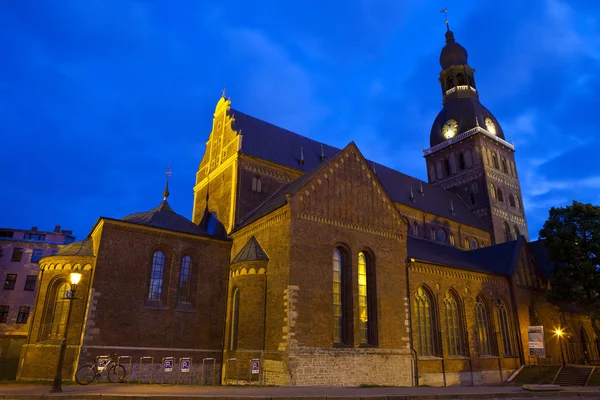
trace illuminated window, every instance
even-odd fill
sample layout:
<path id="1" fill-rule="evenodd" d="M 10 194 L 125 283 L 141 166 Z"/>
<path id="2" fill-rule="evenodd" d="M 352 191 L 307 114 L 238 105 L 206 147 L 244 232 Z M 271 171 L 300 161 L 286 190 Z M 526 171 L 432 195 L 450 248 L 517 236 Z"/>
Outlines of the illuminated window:
<path id="1" fill-rule="evenodd" d="M 29 316 L 30 311 L 30 307 L 28 306 L 20 306 L 16 321 L 17 324 L 26 324 Z"/>
<path id="2" fill-rule="evenodd" d="M 450 234 L 449 237 L 450 243 L 451 245 L 455 245 L 455 236 L 452 234 Z"/>
<path id="3" fill-rule="evenodd" d="M 62 339 L 65 329 L 68 310 L 70 300 L 68 299 L 69 285 L 67 282 L 61 282 L 55 292 L 50 326 L 48 339 Z"/>
<path id="4" fill-rule="evenodd" d="M 35 275 L 27 275 L 26 280 L 24 287 L 24 290 L 27 291 L 34 291 L 35 289 L 37 278 L 37 276 Z"/>
<path id="5" fill-rule="evenodd" d="M 17 274 L 7 274 L 4 286 L 4 290 L 14 290 L 16 284 L 17 278 Z"/>
<path id="6" fill-rule="evenodd" d="M 489 188 L 490 186 L 490 195 L 492 198 L 496 198 L 496 190 L 494 184 L 490 183 Z"/>
<path id="7" fill-rule="evenodd" d="M 500 332 L 502 339 L 503 349 L 504 355 L 516 355 L 516 351 L 513 334 L 512 325 L 509 318 L 509 314 L 503 301 L 499 299 L 497 301 L 496 308 Z"/>
<path id="8" fill-rule="evenodd" d="M 490 340 L 490 330 L 488 312 L 483 300 L 479 295 L 476 300 L 475 309 L 476 315 L 476 319 L 478 334 L 478 347 L 479 355 L 492 355 L 492 350 Z"/>
<path id="9" fill-rule="evenodd" d="M 9 306 L 3 305 L 1 305 L 0 308 L 0 323 L 6 323 L 7 321 L 9 310 Z"/>
<path id="10" fill-rule="evenodd" d="M 238 288 L 234 288 L 232 298 L 231 308 L 230 327 L 230 331 L 229 350 L 237 350 L 238 340 L 239 314 L 240 300 L 240 292 Z"/>
<path id="11" fill-rule="evenodd" d="M 162 292 L 163 279 L 165 256 L 162 251 L 156 251 L 153 256 L 152 267 L 150 277 L 150 281 L 148 293 L 148 300 L 160 300 Z"/>
<path id="12" fill-rule="evenodd" d="M 359 307 L 359 317 L 360 339 L 360 343 L 369 343 L 369 331 L 368 327 L 369 319 L 368 294 L 367 275 L 367 261 L 364 253 L 360 252 L 358 255 L 358 285 Z"/>
<path id="13" fill-rule="evenodd" d="M 448 355 L 455 356 L 465 355 L 465 350 L 463 334 L 464 330 L 462 320 L 462 314 L 459 305 L 458 298 L 454 292 L 448 291 L 446 294 L 444 301 L 444 305 L 446 329 L 448 346 Z"/>
<path id="14" fill-rule="evenodd" d="M 515 199 L 512 193 L 510 193 L 509 196 L 509 203 L 511 207 L 516 207 Z"/>
<path id="15" fill-rule="evenodd" d="M 43 255 L 43 250 L 41 249 L 35 249 L 32 251 L 32 255 L 30 261 L 30 262 L 35 263 L 39 261 L 42 257 Z"/>
<path id="16" fill-rule="evenodd" d="M 191 287 L 192 265 L 192 261 L 191 256 L 187 255 L 182 258 L 180 274 L 179 297 L 179 301 L 182 302 L 189 303 L 191 298 Z"/>
<path id="17" fill-rule="evenodd" d="M 415 329 L 414 331 L 416 338 L 419 356 L 435 356 L 439 354 L 438 349 L 437 333 L 436 314 L 433 304 L 433 299 L 429 291 L 425 287 L 420 287 L 416 292 L 413 306 L 414 308 L 414 317 Z"/>
<path id="18" fill-rule="evenodd" d="M 463 247 L 468 250 L 470 246 L 470 242 L 468 238 L 465 238 L 463 242 Z"/>

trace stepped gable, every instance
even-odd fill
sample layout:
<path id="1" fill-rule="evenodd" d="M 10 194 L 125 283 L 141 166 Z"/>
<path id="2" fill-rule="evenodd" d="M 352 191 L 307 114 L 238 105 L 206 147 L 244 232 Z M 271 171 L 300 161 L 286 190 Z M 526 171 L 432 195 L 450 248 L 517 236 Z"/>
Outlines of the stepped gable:
<path id="1" fill-rule="evenodd" d="M 323 161 L 330 160 L 342 150 L 297 134 L 236 110 L 230 109 L 231 114 L 235 120 L 232 128 L 242 133 L 242 153 L 307 173 L 323 165 Z M 425 182 L 374 162 L 367 161 L 375 170 L 377 177 L 393 201 L 432 214 L 484 230 L 490 230 L 472 211 L 459 195 Z M 301 147 L 303 151 L 304 163 L 300 163 L 300 151 Z M 410 195 L 411 187 L 413 188 L 414 202 Z M 325 160 L 321 159 L 322 150 L 325 156 Z M 419 193 L 421 186 L 424 193 Z M 273 196 L 263 204 L 272 200 Z M 300 185 L 307 181 L 301 180 Z M 282 196 L 285 201 L 285 191 Z"/>

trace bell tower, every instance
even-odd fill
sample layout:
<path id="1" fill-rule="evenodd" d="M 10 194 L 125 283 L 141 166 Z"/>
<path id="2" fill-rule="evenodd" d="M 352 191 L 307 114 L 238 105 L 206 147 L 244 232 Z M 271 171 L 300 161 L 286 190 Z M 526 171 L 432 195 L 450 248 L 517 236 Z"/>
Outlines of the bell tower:
<path id="1" fill-rule="evenodd" d="M 468 55 L 466 49 L 455 41 L 454 34 L 447 25 L 446 43 L 441 52 L 439 61 L 442 69 L 439 78 L 442 94 L 443 107 L 434 121 L 430 135 L 430 148 L 424 150 L 428 173 L 429 182 L 457 193 L 489 228 L 496 244 L 514 240 L 520 235 L 524 235 L 528 240 L 528 231 L 522 201 L 520 184 L 514 157 L 514 145 L 506 141 L 503 131 L 495 117 L 479 102 L 479 95 L 475 82 L 475 70 L 468 65 Z"/>

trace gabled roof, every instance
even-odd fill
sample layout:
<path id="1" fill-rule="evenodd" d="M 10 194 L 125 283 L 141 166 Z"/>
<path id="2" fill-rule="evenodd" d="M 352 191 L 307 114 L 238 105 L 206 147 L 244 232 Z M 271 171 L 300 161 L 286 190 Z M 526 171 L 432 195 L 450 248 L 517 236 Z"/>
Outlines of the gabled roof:
<path id="1" fill-rule="evenodd" d="M 90 237 L 84 240 L 71 243 L 63 247 L 57 252 L 56 256 L 94 256 L 93 241 Z"/>
<path id="2" fill-rule="evenodd" d="M 545 277 L 548 278 L 552 272 L 556 269 L 557 265 L 556 263 L 550 260 L 549 253 L 544 240 L 539 239 L 535 241 L 527 243 L 529 249 L 536 260 L 537 265 L 538 265 L 544 274 Z"/>
<path id="3" fill-rule="evenodd" d="M 144 212 L 139 212 L 128 215 L 120 219 L 123 221 L 140 225 L 149 226 L 168 230 L 178 232 L 201 236 L 209 236 L 202 228 L 186 218 L 174 212 L 165 198 L 159 206 L 151 210 Z"/>
<path id="4" fill-rule="evenodd" d="M 519 251 L 522 245 L 526 243 L 524 237 L 520 236 L 517 240 L 470 251 L 461 250 L 453 246 L 432 241 L 426 239 L 409 236 L 407 239 L 407 245 L 408 257 L 421 261 L 427 262 L 479 272 L 500 275 L 510 276 L 514 274 L 518 260 Z"/>
<path id="5" fill-rule="evenodd" d="M 266 261 L 270 260 L 254 236 L 253 235 L 246 244 L 240 251 L 233 260 L 232 264 L 240 262 L 251 261 Z"/>
<path id="6" fill-rule="evenodd" d="M 243 137 L 241 152 L 248 155 L 262 159 L 287 167 L 307 173 L 324 164 L 321 158 L 322 151 L 326 160 L 330 160 L 342 150 L 297 134 L 231 108 L 228 112 L 235 118 L 233 129 L 241 133 Z M 490 230 L 472 211 L 460 196 L 442 188 L 425 182 L 374 162 L 368 161 L 383 186 L 393 201 L 432 214 L 485 230 Z M 410 195 L 411 187 L 413 188 L 414 202 Z M 304 163 L 300 162 L 302 148 Z M 418 192 L 423 186 L 423 196 Z M 451 202 L 454 209 L 454 215 L 451 211 Z"/>

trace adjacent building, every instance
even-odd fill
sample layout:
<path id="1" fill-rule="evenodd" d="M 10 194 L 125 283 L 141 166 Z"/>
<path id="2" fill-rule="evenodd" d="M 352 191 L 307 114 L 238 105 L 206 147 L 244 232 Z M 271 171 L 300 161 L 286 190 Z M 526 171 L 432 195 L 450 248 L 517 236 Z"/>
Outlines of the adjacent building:
<path id="1" fill-rule="evenodd" d="M 56 226 L 52 232 L 40 231 L 36 226 L 29 229 L 16 229 L 0 228 L 0 278 L 4 280 L 0 292 L 0 358 L 19 357 L 20 347 L 25 341 L 29 326 L 29 316 L 34 305 L 39 269 L 39 259 L 56 254 L 62 245 L 73 242 L 75 238 L 70 230 L 62 230 L 60 226 Z"/>

